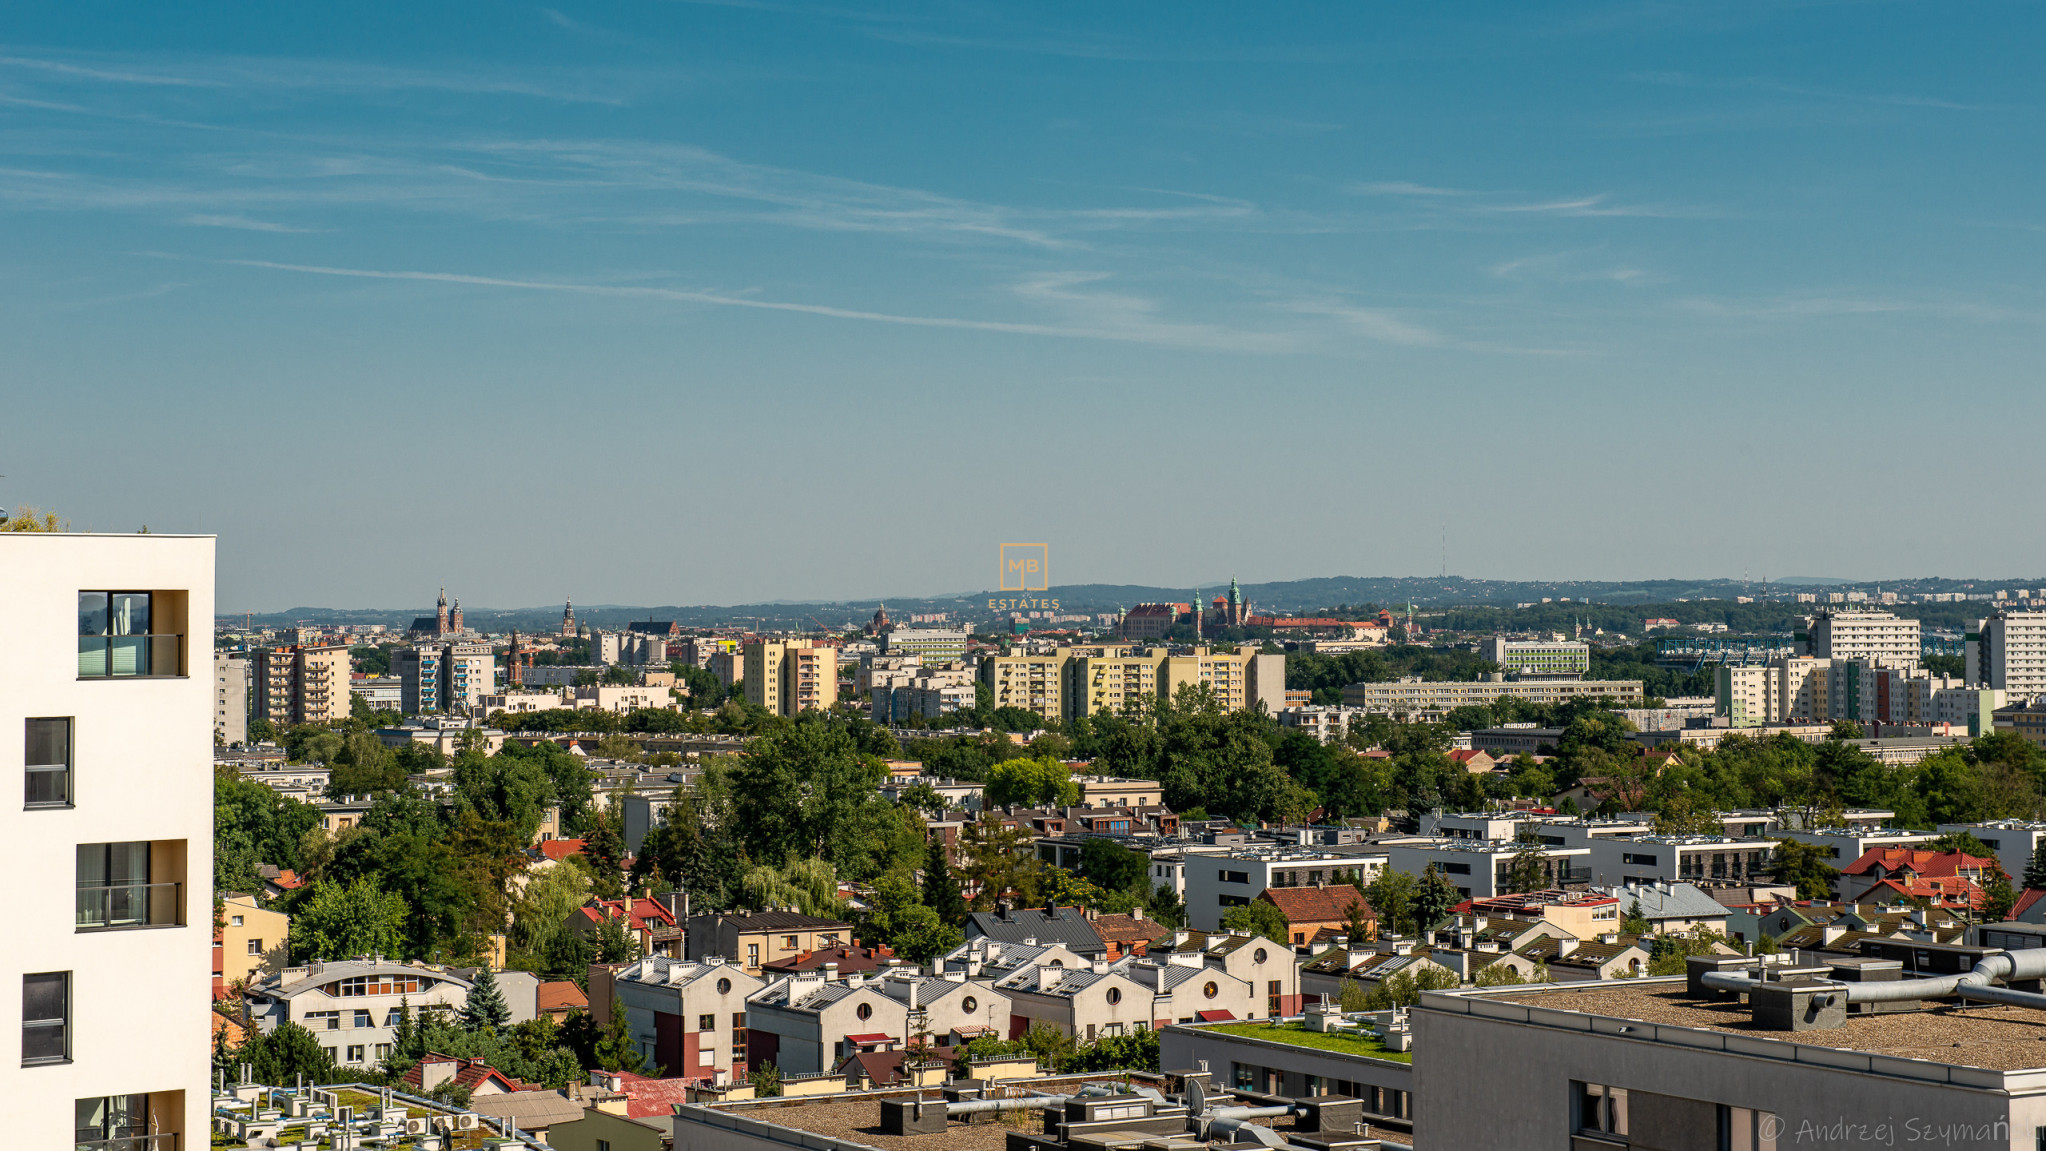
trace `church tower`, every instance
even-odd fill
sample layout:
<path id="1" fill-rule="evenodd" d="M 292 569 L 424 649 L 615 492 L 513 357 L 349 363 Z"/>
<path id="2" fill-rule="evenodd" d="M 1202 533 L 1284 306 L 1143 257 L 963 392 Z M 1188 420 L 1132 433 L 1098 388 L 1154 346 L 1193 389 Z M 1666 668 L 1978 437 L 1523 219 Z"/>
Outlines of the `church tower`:
<path id="1" fill-rule="evenodd" d="M 463 615 L 458 596 L 454 602 L 448 625 L 450 631 L 458 633 L 464 631 Z"/>
<path id="2" fill-rule="evenodd" d="M 573 638 L 578 634 L 571 601 L 565 601 L 564 612 L 560 632 L 561 637 Z"/>
<path id="3" fill-rule="evenodd" d="M 1237 580 L 1232 576 L 1228 599 L 1228 624 L 1233 627 L 1242 627 L 1248 614 Z"/>
<path id="4" fill-rule="evenodd" d="M 437 603 L 436 618 L 436 635 L 439 636 L 448 634 L 450 622 L 450 612 L 448 600 L 443 586 L 440 591 Z"/>

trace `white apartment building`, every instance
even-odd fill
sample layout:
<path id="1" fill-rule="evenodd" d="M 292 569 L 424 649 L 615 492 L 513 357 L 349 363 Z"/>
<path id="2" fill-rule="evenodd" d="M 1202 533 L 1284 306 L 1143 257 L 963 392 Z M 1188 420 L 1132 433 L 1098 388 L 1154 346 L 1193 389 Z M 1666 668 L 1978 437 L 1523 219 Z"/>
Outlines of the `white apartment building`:
<path id="1" fill-rule="evenodd" d="M 1629 882 L 1687 882 L 1703 880 L 1748 880 L 1767 869 L 1775 848 L 1775 840 L 1766 838 L 1701 835 L 1646 835 L 1637 837 L 1596 840 L 1591 845 L 1592 882 L 1607 886 Z"/>
<path id="2" fill-rule="evenodd" d="M 1920 620 L 1900 618 L 1887 611 L 1838 610 L 1821 612 L 1807 621 L 1811 656 L 1822 659 L 1862 659 L 1884 666 L 1915 667 L 1922 657 Z"/>
<path id="3" fill-rule="evenodd" d="M 1202 931 L 1219 931 L 1222 917 L 1232 908 L 1246 905 L 1269 886 L 1313 886 L 1324 883 L 1347 882 L 1353 873 L 1362 874 L 1363 862 L 1346 855 L 1289 847 L 1249 846 L 1214 855 L 1188 855 L 1182 862 L 1181 884 L 1189 926 Z"/>
<path id="4" fill-rule="evenodd" d="M 1300 729 L 1325 745 L 1343 740 L 1353 722 L 1362 722 L 1368 713 L 1362 708 L 1333 705 L 1308 705 L 1283 708 L 1275 714 L 1280 726 Z"/>
<path id="5" fill-rule="evenodd" d="M 1466 898 L 1488 898 L 1507 893 L 1510 868 L 1524 845 L 1514 842 L 1443 839 L 1428 841 L 1386 844 L 1387 868 L 1420 877 L 1432 866 Z M 1543 856 L 1546 887 L 1559 887 L 1588 879 L 1586 867 L 1592 848 L 1537 844 Z"/>
<path id="6" fill-rule="evenodd" d="M 2046 838 L 2046 822 L 2007 819 L 1974 823 L 1954 823 L 1937 825 L 1937 832 L 1941 835 L 1958 832 L 1967 832 L 1995 851 L 1999 864 L 2015 886 L 2022 887 L 2025 873 L 2034 853 Z"/>
<path id="7" fill-rule="evenodd" d="M 1590 672 L 1590 644 L 1585 642 L 1517 640 L 1495 635 L 1480 645 L 1480 655 L 1500 665 L 1502 671 L 1523 679 L 1552 678 L 1580 678 Z"/>
<path id="8" fill-rule="evenodd" d="M 0 756 L 20 770 L 19 801 L 0 804 L 0 833 L 21 870 L 0 892 L 0 918 L 9 928 L 0 960 L 0 1029 L 19 1038 L 13 1053 L 0 1058 L 0 1131 L 9 1147 L 50 1148 L 97 1145 L 155 1151 L 202 1146 L 208 1141 L 211 957 L 214 538 L 204 536 L 7 533 L 0 543 Z"/>
<path id="9" fill-rule="evenodd" d="M 250 666 L 245 653 L 216 653 L 213 660 L 213 676 L 214 730 L 216 743 L 223 745 L 246 744 L 249 698 Z"/>
<path id="10" fill-rule="evenodd" d="M 2046 611 L 2001 612 L 1978 621 L 1966 640 L 1966 676 L 1970 684 L 2004 691 L 2012 698 L 2035 696 L 2046 692 Z"/>
<path id="11" fill-rule="evenodd" d="M 309 1030 L 339 1067 L 372 1067 L 390 1055 L 401 1008 L 407 1005 L 415 1015 L 426 1011 L 457 1012 L 466 1005 L 471 981 L 444 967 L 372 958 L 289 967 L 252 985 L 244 996 L 257 1027 L 266 1034 L 288 1021 Z"/>
<path id="12" fill-rule="evenodd" d="M 649 1065 L 659 1066 L 668 1078 L 708 1078 L 721 1071 L 743 1077 L 747 1069 L 747 998 L 766 989 L 768 982 L 717 956 L 697 963 L 657 956 L 641 959 L 614 974 L 609 992 L 624 1009 L 627 1028 Z"/>

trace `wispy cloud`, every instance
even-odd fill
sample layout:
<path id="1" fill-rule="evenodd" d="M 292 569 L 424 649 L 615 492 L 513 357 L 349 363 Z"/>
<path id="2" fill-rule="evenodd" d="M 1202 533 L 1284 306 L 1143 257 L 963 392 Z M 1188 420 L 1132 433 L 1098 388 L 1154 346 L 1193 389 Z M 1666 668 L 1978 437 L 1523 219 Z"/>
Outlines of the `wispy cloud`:
<path id="1" fill-rule="evenodd" d="M 1964 112 L 2007 111 L 2003 106 L 1963 102 L 1945 98 L 1905 93 L 1854 92 L 1789 82 L 1762 76 L 1720 77 L 1678 72 L 1634 72 L 1627 77 L 1637 82 L 1670 87 L 1752 92 L 1801 98 L 1813 101 Z"/>
<path id="2" fill-rule="evenodd" d="M 225 87 L 223 81 L 126 68 L 73 63 L 55 59 L 7 55 L 0 57 L 0 67 L 21 69 L 51 74 L 68 79 L 128 85 L 179 87 Z"/>
<path id="3" fill-rule="evenodd" d="M 0 56 L 0 73 L 35 74 L 52 84 L 75 88 L 85 85 L 351 94 L 416 90 L 482 95 L 516 95 L 573 103 L 623 105 L 631 84 L 646 82 L 643 74 L 617 70 L 599 73 L 543 68 L 496 72 L 464 68 L 420 69 L 346 60 L 208 55 L 170 57 L 105 54 L 16 53 Z"/>
<path id="4" fill-rule="evenodd" d="M 183 218 L 182 223 L 193 226 L 224 228 L 277 233 L 306 233 L 313 230 L 235 215 L 193 214 Z"/>
<path id="5" fill-rule="evenodd" d="M 1350 330 L 1376 342 L 1408 346 L 1437 346 L 1444 343 L 1444 338 L 1437 332 L 1401 318 L 1392 311 L 1326 301 L 1300 301 L 1290 305 L 1290 310 L 1304 314 L 1325 316 L 1339 320 Z"/>
<path id="6" fill-rule="evenodd" d="M 1217 350 L 1256 351 L 1294 351 L 1297 342 L 1289 336 L 1158 320 L 1155 304 L 1133 296 L 1070 290 L 1077 284 L 1100 278 L 1092 275 L 1039 277 L 1016 286 L 1017 298 L 1058 305 L 1086 318 L 1067 324 L 985 320 L 903 314 L 765 299 L 724 292 L 639 285 L 613 285 L 433 272 L 362 269 L 253 260 L 223 260 L 221 264 L 313 275 L 378 280 L 441 283 L 480 287 L 618 298 L 656 299 L 682 303 L 773 311 L 905 326 L 1114 341 Z"/>
<path id="7" fill-rule="evenodd" d="M 1627 265 L 1614 265 L 1606 262 L 1603 254 L 1596 251 L 1566 251 L 1528 255 L 1495 263 L 1485 269 L 1489 276 L 1499 279 L 1527 279 L 1560 284 L 1606 282 L 1635 286 L 1666 282 L 1670 276 Z"/>
<path id="8" fill-rule="evenodd" d="M 1433 186 L 1403 181 L 1382 181 L 1352 184 L 1350 190 L 1358 194 L 1427 197 L 1450 197 L 1469 196 L 1478 194 L 1468 190 Z"/>
<path id="9" fill-rule="evenodd" d="M 1608 192 L 1557 198 L 1527 199 L 1525 193 L 1449 188 L 1402 181 L 1377 181 L 1349 185 L 1354 194 L 1400 198 L 1432 211 L 1468 214 L 1541 215 L 1565 217 L 1627 217 L 1676 218 L 1710 216 L 1716 212 L 1692 206 L 1621 202 Z"/>
<path id="10" fill-rule="evenodd" d="M 1690 314 L 1719 318 L 1780 320 L 1913 314 L 1940 318 L 1992 322 L 2019 319 L 2039 319 L 2037 315 L 2009 307 L 1958 298 L 1914 298 L 1810 294 L 1741 298 L 1690 297 L 1675 301 L 1675 307 Z"/>

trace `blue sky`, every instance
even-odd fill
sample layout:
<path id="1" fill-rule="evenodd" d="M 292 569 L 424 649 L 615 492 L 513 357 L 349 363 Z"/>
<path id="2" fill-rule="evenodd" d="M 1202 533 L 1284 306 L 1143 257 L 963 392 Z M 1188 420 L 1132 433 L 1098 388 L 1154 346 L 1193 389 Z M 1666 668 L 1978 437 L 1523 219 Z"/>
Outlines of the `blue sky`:
<path id="1" fill-rule="evenodd" d="M 222 609 L 424 605 L 443 583 L 471 604 L 730 602 L 939 593 L 991 586 L 1000 541 L 1047 541 L 1055 581 L 1165 583 L 1437 570 L 1491 578 L 2016 575 L 2046 571 L 2026 514 L 2041 481 L 2043 20 L 2036 6 L 1798 3 L 1425 6 L 815 4 L 734 2 L 540 6 L 12 5 L 0 31 L 0 500 L 57 506 L 81 529 L 218 532 Z"/>

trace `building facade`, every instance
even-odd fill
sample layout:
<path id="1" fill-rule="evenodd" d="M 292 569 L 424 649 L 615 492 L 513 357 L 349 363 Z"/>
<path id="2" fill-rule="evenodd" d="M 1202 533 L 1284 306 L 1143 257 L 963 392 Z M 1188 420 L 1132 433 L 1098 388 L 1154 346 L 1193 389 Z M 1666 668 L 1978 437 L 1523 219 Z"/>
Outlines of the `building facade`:
<path id="1" fill-rule="evenodd" d="M 1425 711 L 1444 711 L 1467 705 L 1491 704 L 1503 696 L 1536 703 L 1554 704 L 1580 698 L 1609 698 L 1621 706 L 1637 705 L 1644 699 L 1642 680 L 1542 680 L 1457 682 L 1427 681 L 1412 676 L 1393 682 L 1352 684 L 1343 689 L 1342 704 L 1372 713 L 1390 715 L 1413 715 Z"/>
<path id="2" fill-rule="evenodd" d="M 0 533 L 0 704 L 0 757 L 20 768 L 20 802 L 0 805 L 0 830 L 24 869 L 0 894 L 9 940 L 0 953 L 0 1015 L 19 1044 L 0 1063 L 0 1129 L 8 1146 L 54 1148 L 127 1137 L 148 1148 L 202 1146 L 208 1141 L 211 938 L 214 546 L 211 536 Z"/>
<path id="3" fill-rule="evenodd" d="M 214 731 L 216 743 L 223 745 L 246 744 L 249 706 L 250 666 L 245 653 L 216 653 L 213 662 L 213 677 Z"/>
<path id="4" fill-rule="evenodd" d="M 334 723 L 347 719 L 351 711 L 349 686 L 350 660 L 346 646 L 289 645 L 258 651 L 251 671 L 255 682 L 255 714 L 279 726 Z"/>
<path id="5" fill-rule="evenodd" d="M 1810 655 L 1822 659 L 1861 659 L 1885 666 L 1915 667 L 1921 660 L 1921 629 L 1919 620 L 1901 618 L 1890 612 L 1878 611 L 1835 610 L 1822 612 L 1807 621 Z"/>
<path id="6" fill-rule="evenodd" d="M 1581 678 L 1590 671 L 1590 644 L 1583 642 L 1514 640 L 1503 636 L 1495 636 L 1481 645 L 1481 655 L 1499 665 L 1502 672 L 1524 679 L 1549 678 Z"/>
<path id="7" fill-rule="evenodd" d="M 747 644 L 743 649 L 743 684 L 747 701 L 778 715 L 792 717 L 801 711 L 828 709 L 837 703 L 837 648 L 812 645 L 806 641 L 760 641 Z"/>
<path id="8" fill-rule="evenodd" d="M 1966 640 L 1966 676 L 1970 684 L 2004 691 L 2011 697 L 2031 697 L 2046 693 L 2046 612 L 2024 611 L 2020 612 L 2002 612 L 1978 621 Z"/>
<path id="9" fill-rule="evenodd" d="M 445 644 L 423 644 L 393 652 L 392 665 L 400 684 L 403 711 L 407 714 L 437 714 L 466 715 L 496 691 L 494 651 L 488 643 L 453 643 Z"/>

